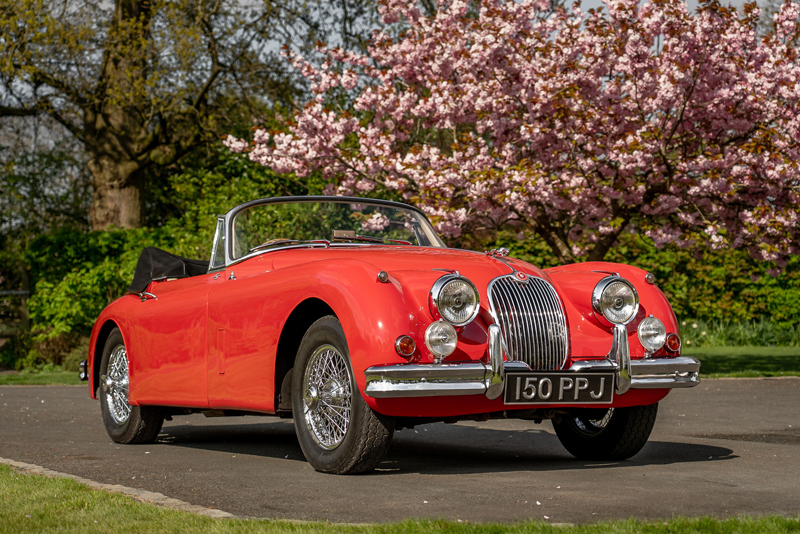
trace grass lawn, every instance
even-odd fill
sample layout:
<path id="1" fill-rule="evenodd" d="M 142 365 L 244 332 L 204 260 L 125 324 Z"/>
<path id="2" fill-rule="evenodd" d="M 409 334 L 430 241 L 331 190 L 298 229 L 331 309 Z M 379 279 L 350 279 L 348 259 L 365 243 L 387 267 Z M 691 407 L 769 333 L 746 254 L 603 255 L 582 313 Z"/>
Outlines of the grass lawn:
<path id="1" fill-rule="evenodd" d="M 700 348 L 684 348 L 683 355 L 692 356 L 701 361 L 701 377 L 743 377 L 800 376 L 800 347 L 704 347 Z"/>
<path id="2" fill-rule="evenodd" d="M 541 521 L 504 524 L 474 524 L 445 521 L 422 521 L 408 520 L 403 522 L 371 525 L 346 525 L 246 519 L 215 519 L 145 504 L 124 496 L 98 491 L 68 479 L 21 474 L 4 465 L 0 465 L 0 532 L 29 533 L 49 532 L 70 533 L 151 533 L 309 533 L 388 534 L 499 533 L 620 534 L 637 532 L 675 534 L 698 532 L 723 534 L 778 533 L 800 532 L 800 518 L 767 517 L 718 520 L 707 518 L 688 519 L 680 518 L 658 523 L 649 523 L 630 520 L 581 526 L 553 526 Z"/>
<path id="3" fill-rule="evenodd" d="M 85 382 L 81 382 L 78 378 L 78 372 L 72 372 L 57 371 L 47 372 L 30 372 L 25 371 L 15 374 L 8 374 L 6 373 L 0 374 L 0 385 L 85 385 Z"/>

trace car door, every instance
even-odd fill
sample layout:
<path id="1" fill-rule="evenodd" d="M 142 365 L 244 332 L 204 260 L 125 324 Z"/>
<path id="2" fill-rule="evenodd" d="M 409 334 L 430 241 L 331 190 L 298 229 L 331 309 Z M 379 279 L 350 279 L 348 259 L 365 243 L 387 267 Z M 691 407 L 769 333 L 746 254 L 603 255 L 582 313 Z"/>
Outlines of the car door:
<path id="1" fill-rule="evenodd" d="M 239 409 L 271 412 L 274 408 L 274 388 L 275 356 L 283 315 L 274 294 L 275 288 L 270 282 L 271 274 L 258 268 L 262 272 L 248 273 L 248 266 L 240 265 L 227 270 L 224 282 L 210 289 L 208 300 L 208 398 L 209 406 L 216 409 Z M 251 262 L 259 262 L 259 258 L 254 258 Z"/>
<path id="2" fill-rule="evenodd" d="M 145 295 L 141 303 L 136 306 L 132 332 L 135 341 L 132 345 L 135 353 L 131 355 L 131 400 L 141 404 L 203 408 L 208 406 L 206 372 L 207 344 L 207 303 L 210 289 L 220 281 L 220 273 L 208 274 L 171 280 L 152 282 L 147 289 L 151 296 Z"/>

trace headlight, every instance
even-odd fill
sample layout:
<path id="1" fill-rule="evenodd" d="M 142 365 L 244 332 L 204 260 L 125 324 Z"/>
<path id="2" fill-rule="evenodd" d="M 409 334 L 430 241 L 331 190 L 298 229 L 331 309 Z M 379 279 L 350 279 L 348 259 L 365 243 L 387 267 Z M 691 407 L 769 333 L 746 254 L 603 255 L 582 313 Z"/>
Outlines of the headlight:
<path id="1" fill-rule="evenodd" d="M 425 343 L 429 350 L 438 357 L 442 358 L 448 356 L 454 352 L 457 342 L 457 334 L 452 325 L 442 321 L 437 321 L 428 326 L 425 332 Z"/>
<path id="2" fill-rule="evenodd" d="M 666 339 L 666 330 L 664 324 L 657 318 L 652 315 L 642 320 L 638 327 L 638 336 L 642 346 L 648 351 L 653 352 L 664 346 Z"/>
<path id="3" fill-rule="evenodd" d="M 610 323 L 623 325 L 629 323 L 635 316 L 638 309 L 638 294 L 631 284 L 626 280 L 615 274 L 601 280 L 594 289 L 592 296 L 592 304 L 594 309 Z"/>
<path id="4" fill-rule="evenodd" d="M 442 277 L 436 281 L 432 287 L 430 295 L 430 303 L 434 316 L 439 315 L 445 321 L 454 326 L 463 326 L 471 322 L 478 315 L 480 303 L 479 293 L 473 284 L 467 279 L 455 274 L 450 274 Z"/>

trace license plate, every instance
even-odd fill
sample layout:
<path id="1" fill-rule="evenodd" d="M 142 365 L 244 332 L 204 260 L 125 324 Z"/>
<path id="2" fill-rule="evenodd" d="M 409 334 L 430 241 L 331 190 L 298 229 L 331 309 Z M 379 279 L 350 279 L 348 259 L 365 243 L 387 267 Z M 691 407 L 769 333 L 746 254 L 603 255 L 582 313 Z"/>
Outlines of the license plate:
<path id="1" fill-rule="evenodd" d="M 588 373 L 524 372 L 524 373 L 506 373 L 504 403 L 509 404 L 608 404 L 613 401 L 614 373 Z"/>

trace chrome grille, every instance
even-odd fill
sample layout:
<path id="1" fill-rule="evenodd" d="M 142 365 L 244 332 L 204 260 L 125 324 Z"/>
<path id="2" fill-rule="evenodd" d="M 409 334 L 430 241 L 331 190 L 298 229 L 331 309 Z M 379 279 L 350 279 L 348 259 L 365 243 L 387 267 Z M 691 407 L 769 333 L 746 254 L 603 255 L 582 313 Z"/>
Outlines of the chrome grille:
<path id="1" fill-rule="evenodd" d="M 489 284 L 488 293 L 492 312 L 502 331 L 506 354 L 509 359 L 523 361 L 535 370 L 560 370 L 566 362 L 568 350 L 568 336 L 565 316 L 560 299 L 552 285 L 543 279 L 531 276 L 527 276 L 525 281 L 519 281 L 513 274 L 493 279 Z"/>

